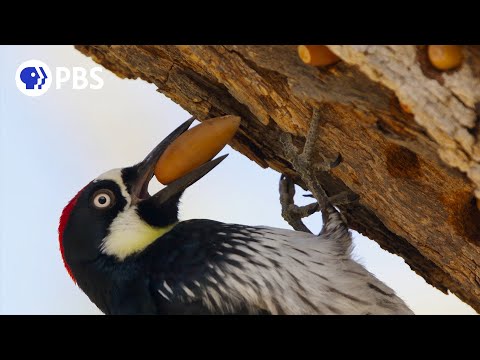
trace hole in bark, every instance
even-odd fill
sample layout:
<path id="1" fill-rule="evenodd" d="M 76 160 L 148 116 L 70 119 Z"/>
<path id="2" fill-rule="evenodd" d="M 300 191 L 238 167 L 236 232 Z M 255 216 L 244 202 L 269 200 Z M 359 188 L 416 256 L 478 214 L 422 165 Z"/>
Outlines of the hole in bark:
<path id="1" fill-rule="evenodd" d="M 386 152 L 386 160 L 387 170 L 392 177 L 399 178 L 417 178 L 421 175 L 420 168 L 421 166 L 417 154 L 406 148 L 395 144 L 392 144 L 387 147 Z"/>
<path id="2" fill-rule="evenodd" d="M 444 80 L 442 74 L 443 72 L 433 67 L 428 57 L 428 49 L 426 45 L 417 45 L 416 59 L 420 66 L 422 72 L 424 76 L 428 78 L 433 79 L 437 81 L 442 85 L 444 84 Z"/>
<path id="3" fill-rule="evenodd" d="M 477 207 L 476 203 L 476 199 L 470 192 L 460 191 L 450 193 L 447 195 L 442 196 L 442 202 L 445 206 L 449 214 L 448 222 L 459 236 L 465 237 L 469 241 L 478 246 L 480 245 L 480 211 Z"/>

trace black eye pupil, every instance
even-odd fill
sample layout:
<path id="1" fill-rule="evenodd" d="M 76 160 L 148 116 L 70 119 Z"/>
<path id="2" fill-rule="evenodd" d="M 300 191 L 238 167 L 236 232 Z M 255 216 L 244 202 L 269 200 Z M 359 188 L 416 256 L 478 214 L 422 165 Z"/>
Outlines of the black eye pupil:
<path id="1" fill-rule="evenodd" d="M 104 204 L 108 201 L 107 200 L 105 196 L 101 196 L 100 198 L 99 196 L 98 202 L 103 205 Z"/>

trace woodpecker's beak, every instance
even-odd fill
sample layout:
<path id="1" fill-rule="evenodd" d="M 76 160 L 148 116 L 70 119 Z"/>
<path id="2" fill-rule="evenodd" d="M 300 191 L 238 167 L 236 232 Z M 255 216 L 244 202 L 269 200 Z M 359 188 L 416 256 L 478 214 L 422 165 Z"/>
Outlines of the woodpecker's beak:
<path id="1" fill-rule="evenodd" d="M 181 125 L 170 134 L 148 154 L 144 160 L 136 165 L 128 169 L 130 173 L 127 180 L 130 187 L 130 193 L 133 204 L 148 199 L 158 206 L 166 202 L 176 195 L 180 194 L 188 187 L 193 184 L 204 176 L 226 158 L 228 154 L 221 156 L 198 167 L 192 171 L 170 183 L 164 188 L 155 194 L 150 196 L 148 192 L 148 185 L 154 174 L 155 167 L 158 160 L 171 143 L 187 130 L 196 118 L 192 117 Z"/>

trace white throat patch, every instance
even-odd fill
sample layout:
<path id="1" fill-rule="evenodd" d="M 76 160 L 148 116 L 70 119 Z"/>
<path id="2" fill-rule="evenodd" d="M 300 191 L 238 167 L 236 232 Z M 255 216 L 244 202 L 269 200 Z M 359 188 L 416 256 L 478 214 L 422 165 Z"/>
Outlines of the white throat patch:
<path id="1" fill-rule="evenodd" d="M 123 260 L 128 256 L 141 251 L 157 239 L 162 236 L 173 228 L 175 224 L 165 227 L 160 228 L 151 226 L 142 220 L 139 216 L 136 210 L 136 206 L 127 208 L 122 212 L 118 214 L 111 224 L 109 228 L 110 233 L 103 240 L 101 247 L 103 253 L 117 257 L 119 260 Z"/>

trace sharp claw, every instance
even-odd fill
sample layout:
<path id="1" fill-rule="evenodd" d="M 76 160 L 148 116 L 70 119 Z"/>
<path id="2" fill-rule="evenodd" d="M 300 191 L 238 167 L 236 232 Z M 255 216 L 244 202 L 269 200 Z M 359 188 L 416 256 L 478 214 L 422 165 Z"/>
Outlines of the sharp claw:
<path id="1" fill-rule="evenodd" d="M 328 198 L 329 202 L 334 205 L 347 205 L 352 203 L 358 200 L 360 198 L 357 194 L 345 191 L 338 194 L 332 196 Z"/>
<path id="2" fill-rule="evenodd" d="M 338 154 L 336 159 L 330 163 L 330 169 L 332 169 L 336 167 L 341 163 L 343 159 L 341 154 Z"/>

